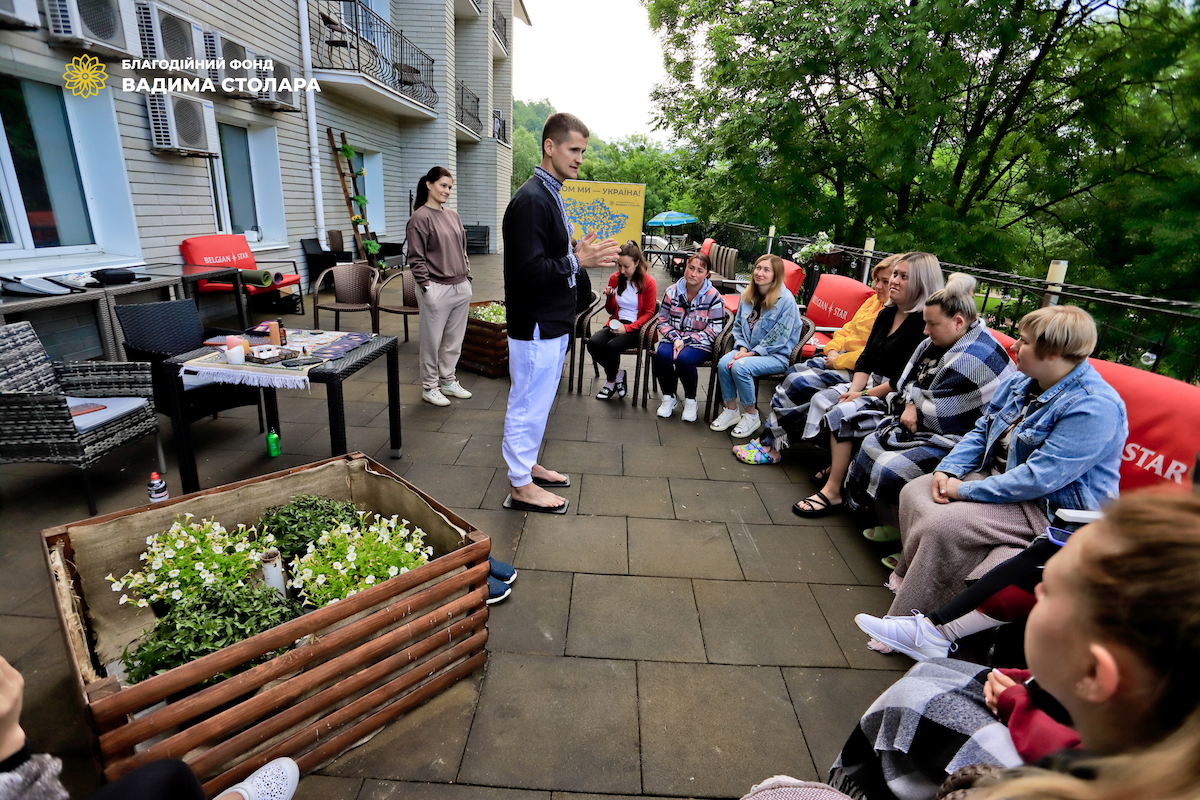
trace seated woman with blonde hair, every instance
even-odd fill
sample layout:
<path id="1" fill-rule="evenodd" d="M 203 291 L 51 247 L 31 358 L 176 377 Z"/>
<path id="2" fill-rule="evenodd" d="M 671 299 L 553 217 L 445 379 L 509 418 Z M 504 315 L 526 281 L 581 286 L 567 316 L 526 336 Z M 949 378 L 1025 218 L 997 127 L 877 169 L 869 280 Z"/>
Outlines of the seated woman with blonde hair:
<path id="1" fill-rule="evenodd" d="M 865 300 L 852 318 L 832 336 L 821 354 L 788 368 L 783 380 L 775 389 L 771 402 L 771 411 L 765 423 L 765 430 L 759 438 L 732 448 L 735 457 L 747 464 L 774 464 L 782 461 L 782 451 L 788 447 L 790 436 L 799 435 L 803 427 L 812 396 L 821 390 L 851 383 L 856 362 L 865 348 L 876 318 L 889 300 L 889 285 L 894 263 L 902 258 L 898 253 L 882 259 L 872 270 L 874 294 Z"/>
<path id="2" fill-rule="evenodd" d="M 732 435 L 738 438 L 750 437 L 761 425 L 757 404 L 755 377 L 781 372 L 787 368 L 791 353 L 798 343 L 801 331 L 799 311 L 794 297 L 783 285 L 785 266 L 780 256 L 766 254 L 756 259 L 751 282 L 742 294 L 733 328 L 734 350 L 721 357 L 717 366 L 719 383 L 725 408 L 709 427 L 716 432 L 733 428 Z"/>
<path id="3" fill-rule="evenodd" d="M 1200 744 L 1200 687 L 1191 668 L 1200 658 L 1200 498 L 1142 491 L 1110 503 L 1102 519 L 1075 532 L 1047 563 L 1024 636 L 1028 670 L 991 669 L 961 661 L 940 658 L 920 663 L 878 698 L 860 721 L 831 770 L 830 784 L 853 796 L 881 800 L 929 800 L 941 791 L 971 787 L 971 774 L 1005 782 L 987 797 L 1195 797 L 1200 786 L 1196 749 Z M 1053 768 L 1079 768 L 1078 777 L 1044 771 L 997 772 L 982 767 L 1015 768 L 1051 757 Z M 1174 757 L 1176 769 L 1163 769 Z"/>
<path id="4" fill-rule="evenodd" d="M 1019 373 L 1011 377 L 997 392 L 975 426 L 938 465 L 935 473 L 912 480 L 900 493 L 900 530 L 903 549 L 888 585 L 897 592 L 890 614 L 935 610 L 955 597 L 972 575 L 978 576 L 1027 547 L 1047 526 L 1057 509 L 1095 510 L 1118 495 L 1120 462 L 1128 427 L 1124 402 L 1086 360 L 1096 344 L 1096 324 L 1084 310 L 1071 306 L 1051 306 L 1030 312 L 1018 323 L 1020 337 L 1014 347 Z"/>

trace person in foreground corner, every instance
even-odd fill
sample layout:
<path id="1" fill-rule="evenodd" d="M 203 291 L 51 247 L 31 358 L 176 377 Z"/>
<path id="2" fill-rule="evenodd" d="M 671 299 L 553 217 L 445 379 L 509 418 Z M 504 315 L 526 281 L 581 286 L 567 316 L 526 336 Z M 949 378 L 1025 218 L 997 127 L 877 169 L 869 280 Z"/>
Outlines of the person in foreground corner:
<path id="1" fill-rule="evenodd" d="M 571 227 L 560 192 L 563 182 L 576 178 L 589 137 L 588 129 L 577 117 L 560 112 L 547 119 L 542 134 L 542 160 L 534 175 L 519 188 L 506 209 L 502 227 L 505 244 L 504 271 L 511 385 L 505 420 L 502 450 L 507 465 L 511 491 L 504 505 L 513 510 L 555 513 L 566 513 L 568 501 L 542 487 L 569 487 L 570 477 L 545 468 L 536 462 L 575 318 L 577 273 L 585 267 L 610 267 L 617 261 L 618 243 L 612 239 L 599 240 L 594 233 L 586 235 L 572 251 L 570 244 Z"/>
<path id="2" fill-rule="evenodd" d="M 435 165 L 418 183 L 414 210 L 407 225 L 408 261 L 420 290 L 418 295 L 420 344 L 419 361 L 424 401 L 437 406 L 450 406 L 449 397 L 468 399 L 473 395 L 457 382 L 456 371 L 465 335 L 472 292 L 469 260 L 466 251 L 466 232 L 456 211 L 445 207 L 453 187 L 453 178 L 447 169 Z"/>

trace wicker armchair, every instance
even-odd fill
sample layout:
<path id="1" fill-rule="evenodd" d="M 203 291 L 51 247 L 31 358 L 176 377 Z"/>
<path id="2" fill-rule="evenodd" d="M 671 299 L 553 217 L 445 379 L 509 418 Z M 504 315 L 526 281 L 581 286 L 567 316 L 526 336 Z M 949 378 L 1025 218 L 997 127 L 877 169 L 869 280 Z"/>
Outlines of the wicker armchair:
<path id="1" fill-rule="evenodd" d="M 157 411 L 188 424 L 228 409 L 253 405 L 258 409 L 260 433 L 264 430 L 260 389 L 256 387 L 207 382 L 186 377 L 181 396 L 170 384 L 179 378 L 179 367 L 165 364 L 166 359 L 201 348 L 206 338 L 225 333 L 241 333 L 222 329 L 203 329 L 195 304 L 190 299 L 160 302 L 117 305 L 116 311 L 122 330 L 125 349 L 130 357 L 149 362 L 153 370 L 153 395 Z M 178 405 L 173 400 L 180 397 Z"/>
<path id="2" fill-rule="evenodd" d="M 48 462 L 71 466 L 80 470 L 90 515 L 98 511 L 86 471 L 102 457 L 122 444 L 157 432 L 157 419 L 149 401 L 153 393 L 150 367 L 146 364 L 102 362 L 51 362 L 29 322 L 20 322 L 0 327 L 0 463 Z M 79 404 L 74 398 L 88 398 L 106 408 L 72 417 L 70 406 Z M 165 473 L 165 462 L 159 449 L 159 470 Z"/>
<path id="3" fill-rule="evenodd" d="M 335 315 L 334 330 L 340 330 L 340 313 L 368 311 L 371 317 L 372 333 L 379 333 L 379 274 L 378 269 L 359 263 L 337 265 L 323 271 L 313 285 L 317 288 L 313 295 L 314 321 L 314 329 L 320 330 L 319 313 L 322 309 L 334 311 Z M 332 275 L 334 287 L 334 302 L 321 303 L 317 293 L 326 275 Z"/>
<path id="4" fill-rule="evenodd" d="M 643 388 L 643 371 L 648 376 L 648 367 L 650 360 L 648 351 L 657 335 L 656 321 L 661 302 L 656 301 L 653 315 L 640 330 L 636 347 L 625 350 L 622 355 L 636 355 L 636 361 L 633 373 L 634 379 L 632 402 L 637 403 L 639 389 L 642 389 L 641 403 L 645 408 L 648 391 L 649 377 L 645 379 L 647 385 Z M 591 318 L 604 306 L 603 302 L 596 302 L 589 310 L 584 312 L 582 319 L 577 318 L 576 329 L 591 332 Z M 584 356 L 587 352 L 586 341 L 580 346 L 579 365 L 578 392 L 582 394 Z M 598 365 L 593 362 L 595 377 L 599 377 Z"/>
<path id="5" fill-rule="evenodd" d="M 417 296 L 417 284 L 410 268 L 405 267 L 382 282 L 377 291 L 377 311 L 402 315 L 404 326 L 404 342 L 409 341 L 409 316 L 420 314 Z M 401 284 L 401 305 L 396 305 L 384 303 L 383 291 L 395 280 L 399 280 Z"/>

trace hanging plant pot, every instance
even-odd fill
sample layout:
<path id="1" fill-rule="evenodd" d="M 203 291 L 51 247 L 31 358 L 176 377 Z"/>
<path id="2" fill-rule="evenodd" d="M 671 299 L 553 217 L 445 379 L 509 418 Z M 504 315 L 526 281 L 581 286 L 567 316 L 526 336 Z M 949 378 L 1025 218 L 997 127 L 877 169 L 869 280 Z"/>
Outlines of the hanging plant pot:
<path id="1" fill-rule="evenodd" d="M 813 254 L 812 261 L 818 264 L 830 267 L 837 267 L 841 265 L 843 256 L 842 251 L 836 251 L 829 253 L 821 253 Z"/>

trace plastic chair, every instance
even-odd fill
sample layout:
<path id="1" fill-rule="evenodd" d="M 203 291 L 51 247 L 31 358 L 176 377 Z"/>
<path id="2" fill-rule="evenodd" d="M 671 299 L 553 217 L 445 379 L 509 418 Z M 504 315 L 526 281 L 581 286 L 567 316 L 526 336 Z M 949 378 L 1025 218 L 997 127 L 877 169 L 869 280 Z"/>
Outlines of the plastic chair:
<path id="1" fill-rule="evenodd" d="M 89 362 L 51 362 L 29 321 L 0 326 L 0 463 L 48 462 L 74 467 L 80 471 L 90 515 L 96 515 L 97 509 L 87 472 L 101 457 L 127 442 L 158 432 L 157 419 L 150 401 L 153 395 L 151 366 L 141 363 Z M 79 404 L 76 398 L 85 398 L 106 408 L 72 417 L 70 406 Z M 161 474 L 166 472 L 165 459 L 159 446 L 158 463 Z"/>
<path id="2" fill-rule="evenodd" d="M 334 330 L 340 330 L 340 314 L 366 311 L 370 313 L 373 333 L 379 333 L 379 274 L 378 269 L 359 263 L 337 265 L 323 271 L 314 284 L 318 289 L 313 295 L 314 319 L 313 328 L 320 331 L 319 312 L 323 309 L 333 311 L 335 315 Z M 318 291 L 326 275 L 332 275 L 334 287 L 334 302 L 320 303 Z"/>
<path id="3" fill-rule="evenodd" d="M 815 330 L 812 340 L 803 354 L 804 359 L 810 358 L 832 338 L 832 334 L 845 325 L 874 293 L 870 287 L 852 278 L 833 274 L 821 274 L 815 290 L 802 312 L 814 322 Z"/>
<path id="4" fill-rule="evenodd" d="M 382 312 L 402 315 L 404 327 L 404 342 L 409 341 L 409 317 L 420 313 L 417 297 L 417 285 L 411 269 L 406 267 L 389 277 L 380 284 L 376 293 L 376 301 L 377 313 Z M 395 280 L 401 280 L 401 305 L 386 304 L 383 301 L 383 291 Z"/>

